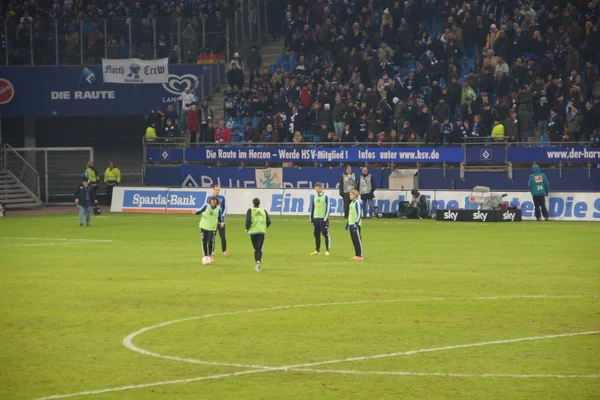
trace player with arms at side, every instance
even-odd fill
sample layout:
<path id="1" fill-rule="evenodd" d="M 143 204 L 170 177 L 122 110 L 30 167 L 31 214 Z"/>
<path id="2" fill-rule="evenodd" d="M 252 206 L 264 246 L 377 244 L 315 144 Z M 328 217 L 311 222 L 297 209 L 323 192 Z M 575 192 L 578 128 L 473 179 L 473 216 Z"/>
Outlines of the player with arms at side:
<path id="1" fill-rule="evenodd" d="M 266 210 L 260 207 L 260 199 L 256 198 L 253 201 L 253 207 L 248 209 L 246 215 L 245 231 L 250 235 L 251 241 L 254 249 L 255 269 L 256 272 L 261 272 L 261 265 L 263 253 L 262 249 L 263 249 L 266 231 L 271 224 L 270 218 Z"/>
<path id="2" fill-rule="evenodd" d="M 227 251 L 227 244 L 225 226 L 224 224 L 221 224 L 217 227 L 221 243 L 222 251 L 224 257 L 228 257 L 230 255 Z M 219 205 L 221 208 L 224 218 L 226 214 L 226 200 L 224 196 L 220 194 L 220 186 L 216 184 L 213 188 L 213 197 L 216 197 L 219 201 Z M 213 247 L 213 252 L 210 257 L 214 257 L 214 245 Z M 207 205 L 211 198 L 210 196 L 207 200 Z"/>
<path id="3" fill-rule="evenodd" d="M 219 205 L 219 199 L 216 197 L 210 197 L 208 204 L 204 204 L 201 208 L 195 211 L 194 214 L 197 215 L 203 214 L 199 224 L 201 235 L 203 254 L 204 257 L 209 257 L 211 262 L 214 262 L 213 254 L 216 231 L 218 226 L 224 227 L 224 214 Z"/>
<path id="4" fill-rule="evenodd" d="M 545 174 L 541 172 L 538 165 L 533 165 L 533 174 L 530 175 L 527 187 L 531 190 L 535 208 L 535 215 L 537 220 L 541 221 L 541 214 L 547 222 L 549 218 L 548 211 L 546 207 L 546 197 L 549 191 L 549 183 Z"/>
<path id="5" fill-rule="evenodd" d="M 325 255 L 328 256 L 330 248 L 329 221 L 328 219 L 330 210 L 329 203 L 329 196 L 323 192 L 323 186 L 320 182 L 315 185 L 316 194 L 313 199 L 313 203 L 311 209 L 310 220 L 313 224 L 315 241 L 315 250 L 310 255 L 320 255 L 321 241 L 321 233 L 325 240 L 325 244 L 326 250 Z"/>
<path id="6" fill-rule="evenodd" d="M 351 260 L 359 261 L 363 261 L 363 251 L 361 231 L 362 219 L 362 206 L 359 198 L 359 194 L 357 190 L 353 190 L 349 193 L 351 202 L 349 207 L 349 211 L 347 223 L 345 227 L 346 230 L 350 230 L 351 237 L 355 251 L 355 255 Z"/>

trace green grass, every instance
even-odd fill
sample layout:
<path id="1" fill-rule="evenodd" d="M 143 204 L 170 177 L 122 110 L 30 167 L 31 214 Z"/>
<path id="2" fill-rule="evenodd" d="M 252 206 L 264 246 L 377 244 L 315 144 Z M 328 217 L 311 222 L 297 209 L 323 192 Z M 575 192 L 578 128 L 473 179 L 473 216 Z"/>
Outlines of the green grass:
<path id="1" fill-rule="evenodd" d="M 266 241 L 262 274 L 253 271 L 252 249 L 240 216 L 227 218 L 230 259 L 217 255 L 215 264 L 202 266 L 196 216 L 190 215 L 141 215 L 111 214 L 94 220 L 91 228 L 79 228 L 76 216 L 11 217 L 0 220 L 0 399 L 24 399 L 249 371 L 253 368 L 188 363 L 136 353 L 122 345 L 123 338 L 139 329 L 169 321 L 211 314 L 229 314 L 186 321 L 157 328 L 135 337 L 134 344 L 150 352 L 188 359 L 276 367 L 501 340 L 600 330 L 600 225 L 592 223 L 526 222 L 515 224 L 456 224 L 427 221 L 371 220 L 363 222 L 365 262 L 351 262 L 351 242 L 340 218 L 332 220 L 332 256 L 309 257 L 313 247 L 312 228 L 307 218 L 275 217 Z M 410 399 L 591 399 L 600 397 L 600 378 L 436 376 L 431 373 L 478 375 L 600 375 L 600 335 L 587 335 L 473 347 L 321 365 L 312 368 L 337 372 L 272 371 L 113 392 L 74 398 L 131 399 Z M 243 313 L 235 312 L 280 306 L 361 301 L 357 304 L 325 305 Z M 381 375 L 372 372 L 411 372 L 423 375 Z M 55 238 L 89 240 L 67 245 Z"/>

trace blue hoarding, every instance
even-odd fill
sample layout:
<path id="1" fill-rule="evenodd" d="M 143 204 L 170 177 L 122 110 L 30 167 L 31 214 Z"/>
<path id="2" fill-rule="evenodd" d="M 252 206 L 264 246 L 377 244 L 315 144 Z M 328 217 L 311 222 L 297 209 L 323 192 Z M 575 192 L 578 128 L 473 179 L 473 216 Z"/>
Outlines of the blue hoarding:
<path id="1" fill-rule="evenodd" d="M 190 162 L 218 161 L 223 162 L 359 162 L 431 163 L 448 162 L 463 162 L 463 148 L 417 148 L 413 149 L 399 148 L 359 148 L 353 147 L 343 148 L 297 148 L 285 147 L 270 148 L 254 146 L 250 147 L 233 147 L 226 146 L 220 147 L 189 148 L 185 150 L 185 161 Z M 147 149 L 147 161 L 183 162 L 183 158 L 174 153 L 166 154 L 164 149 Z"/>
<path id="2" fill-rule="evenodd" d="M 261 182 L 263 169 L 228 167 L 216 167 L 183 165 L 177 167 L 167 166 L 147 166 L 145 183 L 152 186 L 189 187 L 202 187 L 207 188 L 217 184 L 227 188 L 245 188 L 268 187 Z M 531 168 L 513 169 L 512 180 L 506 172 L 467 172 L 462 180 L 459 168 L 420 168 L 419 173 L 419 189 L 434 190 L 452 189 L 470 190 L 475 186 L 488 186 L 494 191 L 516 191 L 525 190 L 531 172 Z M 317 168 L 307 167 L 303 168 L 277 168 L 281 183 L 280 188 L 312 188 L 316 182 L 322 182 L 326 188 L 335 188 L 339 181 L 343 168 Z M 547 168 L 543 169 L 549 180 L 553 191 L 600 191 L 600 170 L 583 168 L 573 168 L 560 170 Z M 374 176 L 377 188 L 389 188 L 390 169 L 369 168 L 369 172 Z M 357 176 L 361 173 L 357 166 L 353 171 Z"/>
<path id="3" fill-rule="evenodd" d="M 0 114 L 6 117 L 87 116 L 123 116 L 148 114 L 151 109 L 158 107 L 165 108 L 176 101 L 186 86 L 193 86 L 200 97 L 209 93 L 211 89 L 208 84 L 202 85 L 200 79 L 212 69 L 213 85 L 217 84 L 217 68 L 223 71 L 224 66 L 220 64 L 208 65 L 169 65 L 169 82 L 162 84 L 148 84 L 130 85 L 103 82 L 101 66 L 84 67 L 80 66 L 0 67 Z"/>
<path id="4" fill-rule="evenodd" d="M 185 155 L 182 149 L 148 148 L 147 153 L 147 161 L 156 162 L 183 163 L 185 157 L 185 162 L 222 162 L 234 164 L 238 163 L 283 162 L 314 162 L 323 163 L 327 162 L 410 163 L 460 163 L 466 159 L 467 163 L 484 163 L 524 162 L 528 163 L 543 162 L 600 162 L 600 149 L 588 147 L 536 147 L 469 147 L 465 149 L 461 148 L 376 148 L 342 147 L 337 148 L 325 147 L 300 148 L 286 147 L 262 147 L 258 146 L 238 147 L 225 145 L 185 149 Z"/>
<path id="5" fill-rule="evenodd" d="M 600 161 L 600 149 L 588 147 L 561 147 L 512 147 L 508 149 L 508 161 L 515 162 L 550 162 L 554 161 L 573 162 L 596 162 Z"/>

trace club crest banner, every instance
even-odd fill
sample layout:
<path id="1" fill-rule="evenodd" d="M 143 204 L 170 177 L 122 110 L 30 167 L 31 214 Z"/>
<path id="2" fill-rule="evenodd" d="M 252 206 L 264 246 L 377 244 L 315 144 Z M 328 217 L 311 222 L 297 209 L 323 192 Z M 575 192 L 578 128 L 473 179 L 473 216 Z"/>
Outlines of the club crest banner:
<path id="1" fill-rule="evenodd" d="M 167 83 L 169 79 L 168 57 L 163 59 L 153 60 L 129 59 L 102 59 L 103 82 L 108 83 L 131 84 L 160 84 Z"/>

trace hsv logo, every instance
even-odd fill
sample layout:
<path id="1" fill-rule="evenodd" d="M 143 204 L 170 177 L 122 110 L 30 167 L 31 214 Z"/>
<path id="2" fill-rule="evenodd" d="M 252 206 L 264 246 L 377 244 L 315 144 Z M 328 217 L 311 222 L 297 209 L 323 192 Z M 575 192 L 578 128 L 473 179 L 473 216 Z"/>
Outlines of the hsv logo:
<path id="1" fill-rule="evenodd" d="M 478 211 L 472 215 L 474 220 L 479 220 L 485 222 L 489 213 L 485 212 Z"/>
<path id="2" fill-rule="evenodd" d="M 11 82 L 6 79 L 0 78 L 0 105 L 6 104 L 7 103 L 11 101 L 14 96 L 14 88 Z"/>
<path id="3" fill-rule="evenodd" d="M 515 213 L 511 213 L 510 211 L 507 211 L 503 213 L 503 220 L 508 221 L 514 222 L 515 217 Z"/>
<path id="4" fill-rule="evenodd" d="M 444 219 L 447 220 L 451 220 L 456 221 L 456 220 L 458 216 L 458 212 L 453 212 L 449 210 L 444 213 Z"/>
<path id="5" fill-rule="evenodd" d="M 537 175 L 533 178 L 535 178 L 535 182 L 537 183 L 541 183 L 543 180 L 542 176 L 541 175 Z"/>

